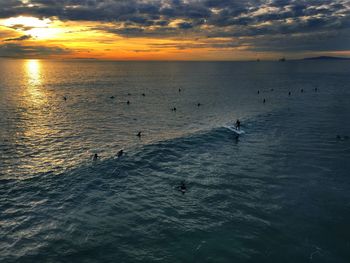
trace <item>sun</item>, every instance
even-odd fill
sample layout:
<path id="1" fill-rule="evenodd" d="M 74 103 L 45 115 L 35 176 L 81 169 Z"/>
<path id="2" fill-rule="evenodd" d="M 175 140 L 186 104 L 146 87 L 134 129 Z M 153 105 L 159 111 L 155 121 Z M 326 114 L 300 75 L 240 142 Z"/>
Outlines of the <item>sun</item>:
<path id="1" fill-rule="evenodd" d="M 17 17 L 12 17 L 7 19 L 3 21 L 2 25 L 6 26 L 7 27 L 16 27 L 25 29 L 26 28 L 44 28 L 49 26 L 52 21 L 49 19 L 48 18 L 44 19 L 40 19 L 35 17 L 19 16 Z"/>
<path id="2" fill-rule="evenodd" d="M 23 34 L 29 35 L 34 38 L 39 40 L 43 40 L 55 38 L 61 32 L 60 28 L 56 26 L 55 22 L 48 18 L 44 19 L 40 19 L 35 17 L 19 16 L 17 17 L 13 17 L 0 21 L 0 25 L 6 26 Z"/>
<path id="3" fill-rule="evenodd" d="M 26 33 L 32 36 L 37 39 L 51 39 L 58 35 L 61 31 L 60 29 L 56 28 L 33 28 L 33 29 L 26 31 Z"/>

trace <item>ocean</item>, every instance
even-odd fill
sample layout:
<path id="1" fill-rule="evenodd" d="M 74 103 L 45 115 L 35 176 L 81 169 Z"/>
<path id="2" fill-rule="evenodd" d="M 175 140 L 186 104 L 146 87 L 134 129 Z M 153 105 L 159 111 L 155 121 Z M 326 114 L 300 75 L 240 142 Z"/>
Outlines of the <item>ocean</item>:
<path id="1" fill-rule="evenodd" d="M 350 61 L 228 62 L 139 62 L 27 60 L 0 59 L 0 262 L 234 262 L 350 262 Z M 238 118 L 245 134 L 238 137 L 229 129 Z M 177 189 L 184 181 L 187 189 L 184 194 Z M 116 153 L 122 148 L 125 154 L 118 158 Z M 93 162 L 94 153 L 100 157 Z"/>

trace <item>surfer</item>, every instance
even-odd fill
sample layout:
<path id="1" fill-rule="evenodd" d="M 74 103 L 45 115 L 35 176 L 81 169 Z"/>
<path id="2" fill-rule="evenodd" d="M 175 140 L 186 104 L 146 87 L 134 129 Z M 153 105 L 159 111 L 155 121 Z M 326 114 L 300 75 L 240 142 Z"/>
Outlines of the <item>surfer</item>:
<path id="1" fill-rule="evenodd" d="M 99 158 L 98 154 L 96 152 L 93 157 L 93 161 L 97 161 Z"/>
<path id="2" fill-rule="evenodd" d="M 124 152 L 122 151 L 124 150 L 119 150 L 117 154 L 117 156 L 118 158 L 122 156 Z"/>
<path id="3" fill-rule="evenodd" d="M 139 131 L 136 136 L 140 138 L 141 138 L 141 131 Z"/>
<path id="4" fill-rule="evenodd" d="M 130 103 L 129 99 L 127 102 L 127 105 L 131 104 Z"/>
<path id="5" fill-rule="evenodd" d="M 239 119 L 237 119 L 235 125 L 236 129 L 239 130 L 240 130 L 241 123 L 240 123 Z"/>
<path id="6" fill-rule="evenodd" d="M 187 189 L 186 185 L 184 181 L 183 180 L 179 186 L 178 187 L 179 192 L 180 191 L 184 194 L 187 190 Z"/>

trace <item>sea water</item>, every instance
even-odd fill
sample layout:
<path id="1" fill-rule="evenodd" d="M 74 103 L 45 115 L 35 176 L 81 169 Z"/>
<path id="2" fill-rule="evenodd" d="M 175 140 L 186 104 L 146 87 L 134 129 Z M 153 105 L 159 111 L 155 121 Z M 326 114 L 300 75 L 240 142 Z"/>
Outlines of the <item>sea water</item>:
<path id="1" fill-rule="evenodd" d="M 350 261 L 350 61 L 228 62 L 125 62 L 20 60 L 0 59 L 0 262 L 345 262 Z M 226 126 L 234 123 L 239 118 L 245 134 L 237 138 Z M 188 190 L 183 194 L 176 189 L 184 180 Z M 125 154 L 117 159 L 116 154 L 122 148 Z M 99 156 L 98 161 L 91 161 L 94 154 Z M 135 135 L 141 131 L 141 139 Z"/>

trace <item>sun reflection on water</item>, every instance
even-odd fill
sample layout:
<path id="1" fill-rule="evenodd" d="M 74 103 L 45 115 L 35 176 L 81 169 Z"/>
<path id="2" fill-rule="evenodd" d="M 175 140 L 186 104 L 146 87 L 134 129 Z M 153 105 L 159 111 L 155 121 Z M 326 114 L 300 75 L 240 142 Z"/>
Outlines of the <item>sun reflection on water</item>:
<path id="1" fill-rule="evenodd" d="M 28 80 L 28 84 L 31 86 L 37 86 L 41 84 L 41 65 L 39 60 L 27 60 L 26 63 L 26 69 Z"/>
<path id="2" fill-rule="evenodd" d="M 43 72 L 44 66 L 44 62 L 34 59 L 24 60 L 22 65 L 23 67 L 23 96 L 21 96 L 21 102 L 20 106 L 24 109 L 21 111 L 22 117 L 22 126 L 20 139 L 19 143 L 23 143 L 31 154 L 22 159 L 22 163 L 18 165 L 25 170 L 33 170 L 43 172 L 50 170 L 52 166 L 57 165 L 48 155 L 42 155 L 42 152 L 48 151 L 53 130 L 52 107 L 49 103 L 50 94 L 45 85 L 46 75 L 48 73 Z"/>
<path id="3" fill-rule="evenodd" d="M 46 99 L 45 98 L 45 94 L 42 90 L 42 82 L 41 63 L 40 61 L 35 59 L 30 59 L 32 60 L 27 60 L 25 61 L 26 83 L 27 88 L 26 90 L 28 93 L 28 98 L 30 102 L 36 105 L 40 105 L 44 103 Z"/>

